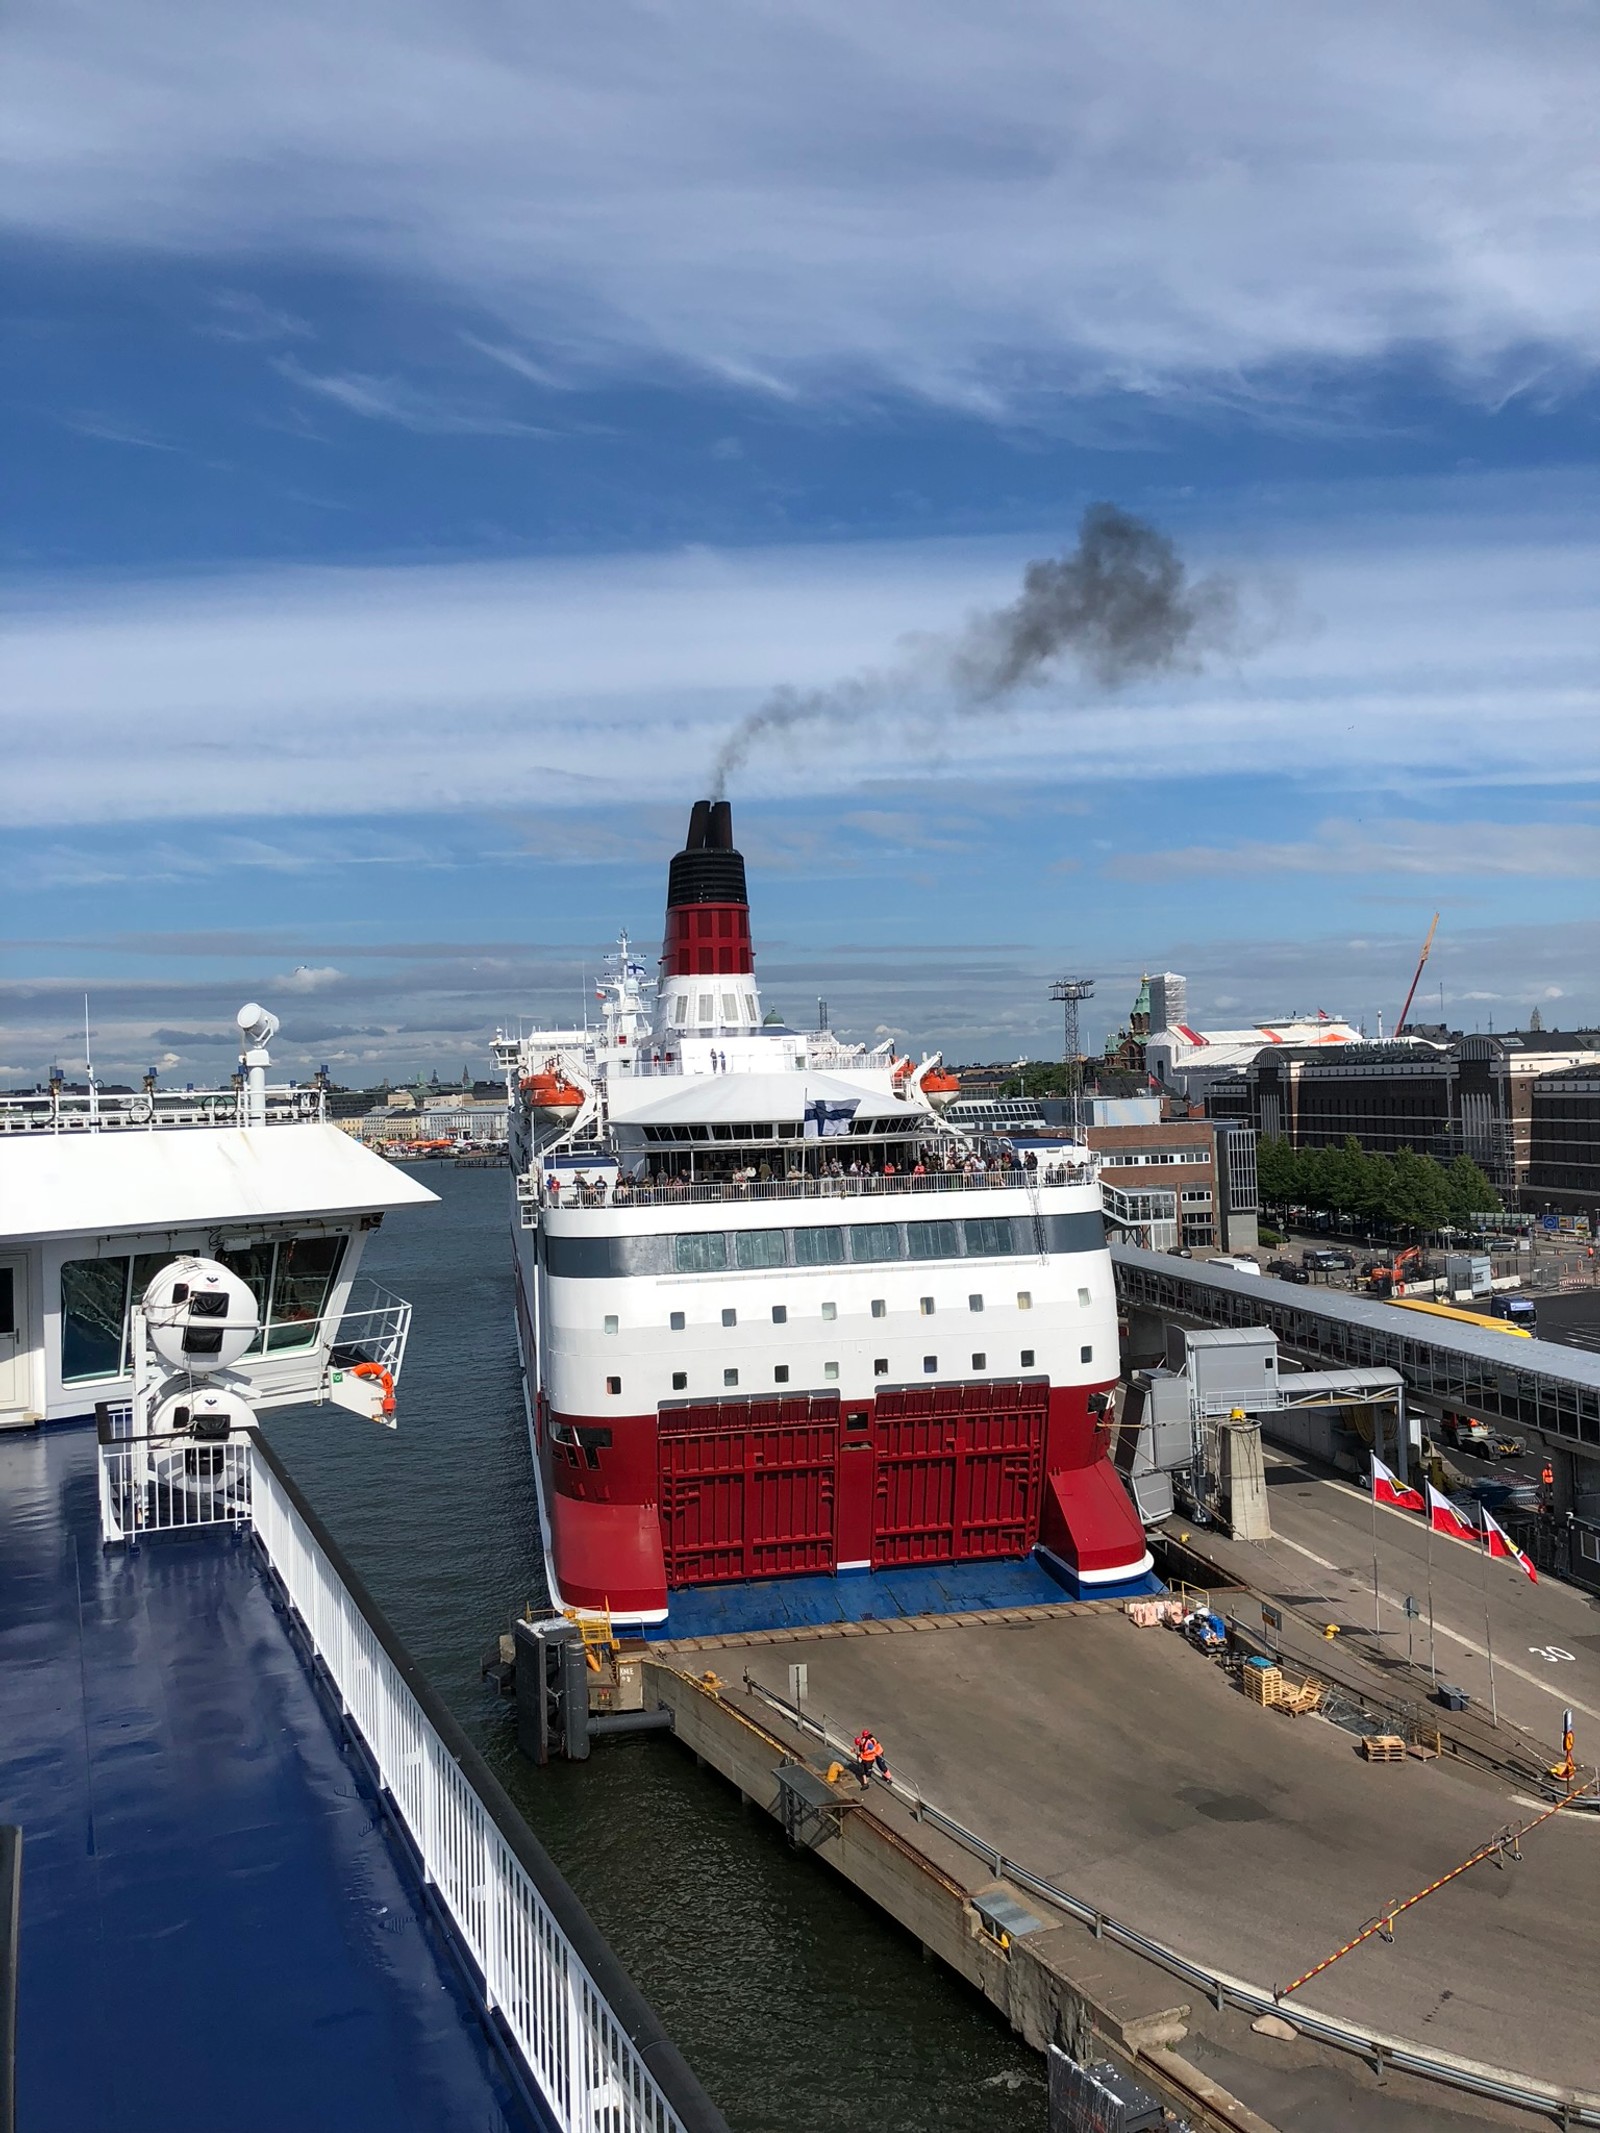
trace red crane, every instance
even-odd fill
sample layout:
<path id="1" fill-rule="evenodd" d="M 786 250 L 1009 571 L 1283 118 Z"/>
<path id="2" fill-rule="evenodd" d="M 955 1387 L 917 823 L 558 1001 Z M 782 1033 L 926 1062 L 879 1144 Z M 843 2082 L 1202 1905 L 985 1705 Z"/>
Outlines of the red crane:
<path id="1" fill-rule="evenodd" d="M 1439 921 L 1439 914 L 1435 913 L 1422 949 L 1411 984 L 1399 1016 L 1394 1026 L 1394 1033 L 1397 1038 L 1401 1034 L 1412 1005 L 1424 968 L 1429 956 Z"/>

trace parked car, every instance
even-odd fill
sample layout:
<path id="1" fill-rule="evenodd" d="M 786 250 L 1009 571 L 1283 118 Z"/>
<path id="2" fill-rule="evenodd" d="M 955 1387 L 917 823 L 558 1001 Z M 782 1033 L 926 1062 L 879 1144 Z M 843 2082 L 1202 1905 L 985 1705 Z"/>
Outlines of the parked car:
<path id="1" fill-rule="evenodd" d="M 1469 1415 L 1447 1411 L 1442 1415 L 1441 1430 L 1446 1442 L 1454 1447 L 1487 1453 L 1491 1443 L 1491 1433 L 1481 1419 Z"/>
<path id="2" fill-rule="evenodd" d="M 1278 1257 L 1269 1260 L 1265 1270 L 1268 1275 L 1301 1285 L 1309 1285 L 1310 1275 L 1302 1265 L 1288 1258 Z"/>

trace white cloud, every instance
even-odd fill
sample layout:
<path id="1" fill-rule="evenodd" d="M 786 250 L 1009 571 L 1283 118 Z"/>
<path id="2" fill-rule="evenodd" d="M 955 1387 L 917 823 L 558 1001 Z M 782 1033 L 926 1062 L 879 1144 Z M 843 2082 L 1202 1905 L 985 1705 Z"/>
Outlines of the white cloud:
<path id="1" fill-rule="evenodd" d="M 1265 0 L 1151 0 L 1134 15 L 1112 0 L 975 9 L 952 0 L 817 0 L 787 10 L 716 0 L 694 9 L 644 0 L 534 14 L 484 0 L 352 0 L 336 9 L 304 0 L 200 11 L 163 0 L 19 0 L 8 17 L 1 196 L 10 226 L 33 239 L 228 259 L 296 257 L 433 285 L 566 372 L 644 355 L 782 393 L 874 375 L 984 411 L 1043 389 L 1114 383 L 1140 394 L 1180 381 L 1236 402 L 1255 368 L 1432 349 L 1494 398 L 1550 392 L 1599 351 L 1592 91 L 1600 32 L 1590 9 L 1502 0 L 1347 0 L 1340 8 L 1284 9 Z"/>
<path id="2" fill-rule="evenodd" d="M 893 658 L 899 642 L 1011 596 L 1032 541 L 877 544 L 387 568 L 273 568 L 176 580 L 23 582 L 11 589 L 0 820 L 35 825 L 174 818 L 262 825 L 281 817 L 612 806 L 698 788 L 725 733 L 779 681 L 810 688 Z M 741 793 L 860 793 L 914 768 L 927 792 L 965 780 L 1061 782 L 1077 802 L 1103 781 L 1282 775 L 1390 796 L 1423 793 L 1432 812 L 1447 787 L 1559 780 L 1575 796 L 1600 779 L 1600 616 L 1593 605 L 1600 541 L 1533 512 L 1529 499 L 1560 487 L 1541 474 L 1511 511 L 1503 484 L 1481 496 L 1463 481 L 1451 511 L 1406 514 L 1397 495 L 1352 532 L 1274 519 L 1275 549 L 1297 586 L 1291 626 L 1236 670 L 1148 686 L 1096 701 L 1066 682 L 1027 697 L 1006 717 L 938 723 L 928 702 L 857 726 L 804 729 L 750 764 Z M 1517 834 L 1489 824 L 1474 855 L 1415 833 L 1417 867 L 1455 859 L 1506 872 L 1518 858 Z M 1344 844 L 1378 841 L 1369 828 L 1329 837 L 1311 854 L 1320 867 L 1356 871 Z M 1586 832 L 1563 828 L 1551 858 L 1566 873 L 1588 871 Z M 1257 852 L 1261 866 L 1303 865 L 1299 831 Z"/>
<path id="3" fill-rule="evenodd" d="M 313 992 L 340 983 L 348 974 L 333 966 L 311 966 L 300 964 L 287 974 L 280 974 L 272 980 L 273 984 L 286 990 L 301 993 Z"/>
<path id="4" fill-rule="evenodd" d="M 356 373 L 316 373 L 289 357 L 279 357 L 273 366 L 292 384 L 367 420 L 390 421 L 422 435 L 492 435 L 549 436 L 553 432 L 515 420 L 495 411 L 467 406 L 399 379 Z"/>
<path id="5" fill-rule="evenodd" d="M 1436 880 L 1518 876 L 1584 880 L 1600 876 L 1600 826 L 1562 822 L 1465 820 L 1438 822 L 1374 818 L 1363 821 L 1327 819 L 1286 841 L 1243 840 L 1230 846 L 1191 846 L 1120 855 L 1105 870 L 1119 878 L 1186 881 L 1201 877 L 1299 874 L 1368 877 L 1421 876 Z"/>

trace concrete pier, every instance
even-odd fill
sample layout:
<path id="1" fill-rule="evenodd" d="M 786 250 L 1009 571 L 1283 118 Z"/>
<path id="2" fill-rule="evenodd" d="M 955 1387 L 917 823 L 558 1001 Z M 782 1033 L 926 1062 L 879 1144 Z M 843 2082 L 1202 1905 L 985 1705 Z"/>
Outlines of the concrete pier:
<path id="1" fill-rule="evenodd" d="M 646 1696 L 671 1708 L 679 1740 L 765 1811 L 785 1816 L 797 1843 L 846 1879 L 988 1997 L 1031 2044 L 1112 2050 L 1196 2124 L 1338 2131 L 1355 2123 L 1423 2128 L 1532 2121 L 1307 2041 L 1259 2035 L 1237 2008 L 1225 2010 L 984 1865 L 877 1785 L 824 1784 L 828 1751 L 745 1684 L 745 1675 L 784 1698 L 792 1661 L 809 1669 L 808 1715 L 845 1741 L 864 1723 L 880 1737 L 899 1778 L 1022 1867 L 1211 1968 L 1271 1988 L 1297 1977 L 1384 1906 L 1455 1866 L 1517 1812 L 1491 1779 L 1442 1764 L 1365 1765 L 1348 1732 L 1251 1705 L 1221 1671 L 1164 1629 L 1141 1629 L 1112 1609 L 1044 1620 L 879 1626 L 880 1634 L 798 1638 L 646 1659 Z M 1530 1836 L 1521 1864 L 1483 1864 L 1408 1915 L 1390 1947 L 1375 1941 L 1316 1982 L 1315 2007 L 1472 2064 L 1511 2069 L 1599 2108 L 1589 1986 L 1600 1954 L 1600 1922 L 1571 1896 L 1595 1871 L 1600 1825 L 1562 1816 Z M 809 1771 L 800 1808 L 778 1772 L 787 1760 Z"/>

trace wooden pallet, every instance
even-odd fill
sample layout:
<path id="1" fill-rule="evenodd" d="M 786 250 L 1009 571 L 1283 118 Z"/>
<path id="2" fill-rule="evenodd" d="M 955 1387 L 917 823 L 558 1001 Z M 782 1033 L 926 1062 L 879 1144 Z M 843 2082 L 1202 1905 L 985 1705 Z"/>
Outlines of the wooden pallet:
<path id="1" fill-rule="evenodd" d="M 1246 1665 L 1241 1671 L 1241 1684 L 1247 1697 L 1264 1707 L 1275 1707 L 1283 1700 L 1284 1688 L 1281 1668 L 1263 1668 Z"/>
<path id="2" fill-rule="evenodd" d="M 1322 1683 L 1314 1679 L 1307 1679 L 1292 1688 L 1285 1686 L 1278 1700 L 1278 1707 L 1293 1715 L 1306 1715 L 1319 1709 L 1323 1701 L 1324 1691 Z"/>
<path id="3" fill-rule="evenodd" d="M 1369 1735 L 1361 1737 L 1360 1750 L 1369 1762 L 1398 1762 L 1404 1760 L 1406 1753 L 1406 1742 L 1398 1735 Z"/>

